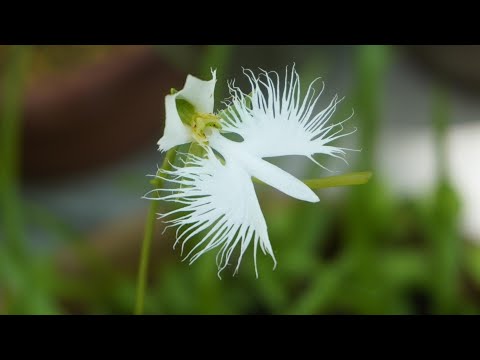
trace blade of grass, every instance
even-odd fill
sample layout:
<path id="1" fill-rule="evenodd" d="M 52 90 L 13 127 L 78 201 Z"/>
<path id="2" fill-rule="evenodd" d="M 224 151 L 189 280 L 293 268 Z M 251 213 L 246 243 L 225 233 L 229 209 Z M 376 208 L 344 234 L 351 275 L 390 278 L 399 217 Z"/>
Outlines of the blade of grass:
<path id="1" fill-rule="evenodd" d="M 438 181 L 431 209 L 428 227 L 432 257 L 431 280 L 434 302 L 434 312 L 443 314 L 457 312 L 459 290 L 458 286 L 460 279 L 460 243 L 461 239 L 458 234 L 458 217 L 460 206 L 460 200 L 458 195 L 449 180 L 447 165 L 447 146 L 446 139 L 448 127 L 449 109 L 448 94 L 441 88 L 437 88 L 434 93 L 432 117 L 436 149 L 437 177 Z"/>
<path id="2" fill-rule="evenodd" d="M 22 208 L 18 185 L 19 181 L 20 144 L 21 134 L 22 98 L 24 90 L 26 74 L 30 57 L 30 48 L 26 46 L 10 46 L 8 58 L 4 77 L 2 106 L 0 112 L 1 116 L 0 127 L 0 163 L 2 167 L 0 174 L 0 209 L 6 243 L 13 256 L 23 256 L 25 249 L 23 229 Z"/>
<path id="3" fill-rule="evenodd" d="M 5 249 L 2 249 L 11 262 L 8 273 L 4 275 L 11 288 L 6 290 L 10 294 L 7 311 L 18 313 L 54 313 L 58 312 L 45 286 L 45 272 L 37 258 L 33 257 L 29 252 L 25 242 L 23 207 L 19 186 L 20 180 L 21 136 L 23 100 L 27 74 L 31 57 L 31 46 L 9 46 L 8 51 L 7 65 L 5 69 L 0 127 L 0 163 L 2 167 L 0 174 L 0 209 L 5 237 Z M 17 281 L 12 281 L 11 277 L 16 277 Z"/>

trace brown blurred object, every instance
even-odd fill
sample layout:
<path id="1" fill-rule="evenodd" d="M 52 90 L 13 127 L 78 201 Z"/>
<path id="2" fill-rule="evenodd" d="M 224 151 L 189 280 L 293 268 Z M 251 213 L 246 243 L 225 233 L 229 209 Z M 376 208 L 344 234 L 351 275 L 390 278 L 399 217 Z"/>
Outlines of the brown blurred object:
<path id="1" fill-rule="evenodd" d="M 83 313 L 86 300 L 97 302 L 104 296 L 113 292 L 113 288 L 117 287 L 116 281 L 120 278 L 136 279 L 138 268 L 141 243 L 144 229 L 146 214 L 142 213 L 137 216 L 130 216 L 105 225 L 93 233 L 84 241 L 80 241 L 74 245 L 63 248 L 57 253 L 55 265 L 62 277 L 74 288 L 74 292 L 64 294 L 62 303 L 67 313 Z M 157 269 L 170 261 L 179 261 L 179 255 L 172 250 L 174 238 L 174 231 L 168 230 L 163 233 L 164 228 L 162 222 L 158 221 L 156 225 L 151 249 L 149 283 L 156 281 L 155 277 L 158 273 Z"/>
<path id="2" fill-rule="evenodd" d="M 67 273 L 73 276 L 86 276 L 86 280 L 95 275 L 88 273 L 88 265 L 82 257 L 84 254 L 88 257 L 96 257 L 107 263 L 114 268 L 116 274 L 121 273 L 124 275 L 136 275 L 140 253 L 140 249 L 145 225 L 146 213 L 142 213 L 134 216 L 130 215 L 122 219 L 118 219 L 110 223 L 103 225 L 91 234 L 83 241 L 78 244 L 82 249 L 69 246 L 61 250 L 58 258 L 60 271 L 63 275 Z M 172 231 L 167 231 L 162 235 L 164 228 L 162 222 L 157 222 L 155 228 L 155 232 L 151 250 L 152 256 L 152 265 L 157 264 L 157 260 L 172 256 L 173 252 L 171 247 L 174 243 L 169 240 L 174 239 Z M 89 255 L 83 251 L 87 250 Z"/>
<path id="3" fill-rule="evenodd" d="M 413 46 L 409 46 L 410 54 L 424 67 L 425 67 L 441 80 L 446 81 L 462 89 L 480 94 L 480 45 L 417 45 Z"/>
<path id="4" fill-rule="evenodd" d="M 185 79 L 185 75 L 160 57 L 152 46 L 130 46 L 129 51 L 110 51 L 109 53 L 71 70 L 38 78 L 28 89 L 25 101 L 23 162 L 22 169 L 24 177 L 28 180 L 50 177 L 66 176 L 97 168 L 117 160 L 143 146 L 149 145 L 154 148 L 163 128 L 164 110 L 164 97 L 171 87 L 181 87 Z"/>

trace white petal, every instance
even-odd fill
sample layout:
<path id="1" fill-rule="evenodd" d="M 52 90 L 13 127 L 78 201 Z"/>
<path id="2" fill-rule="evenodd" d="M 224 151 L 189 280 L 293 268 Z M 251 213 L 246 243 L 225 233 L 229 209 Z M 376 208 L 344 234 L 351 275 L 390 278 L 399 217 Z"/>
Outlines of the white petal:
<path id="1" fill-rule="evenodd" d="M 209 113 L 213 113 L 214 105 L 214 92 L 216 81 L 216 69 L 212 73 L 212 79 L 208 81 L 201 80 L 189 74 L 183 89 L 177 93 L 177 96 L 188 101 L 195 107 L 198 112 Z"/>
<path id="2" fill-rule="evenodd" d="M 210 145 L 227 159 L 238 164 L 244 168 L 250 175 L 255 177 L 267 184 L 288 195 L 298 199 L 310 202 L 318 202 L 319 198 L 309 187 L 299 180 L 285 171 L 274 165 L 260 158 L 249 153 L 249 149 L 242 143 L 235 142 L 227 139 L 218 133 L 213 133 L 209 140 Z"/>
<path id="3" fill-rule="evenodd" d="M 166 115 L 164 132 L 162 138 L 158 142 L 160 152 L 161 151 L 166 151 L 175 146 L 180 145 L 186 143 L 192 142 L 193 140 L 190 129 L 184 125 L 180 118 L 177 110 L 176 103 L 177 94 L 169 95 L 165 96 L 165 101 Z"/>
<path id="4" fill-rule="evenodd" d="M 260 208 L 249 174 L 234 161 L 227 161 L 225 166 L 217 159 L 212 150 L 208 148 L 208 156 L 204 158 L 189 155 L 184 168 L 176 167 L 171 171 L 161 170 L 160 176 L 166 180 L 180 186 L 175 189 L 157 189 L 148 193 L 154 195 L 153 199 L 175 202 L 185 205 L 162 216 L 176 215 L 174 219 L 168 221 L 169 226 L 177 227 L 177 242 L 182 242 L 182 253 L 185 244 L 197 234 L 205 231 L 206 235 L 194 246 L 187 255 L 191 263 L 207 251 L 220 247 L 217 257 L 217 263 L 220 273 L 228 264 L 234 249 L 239 245 L 240 253 L 236 270 L 238 270 L 242 257 L 253 239 L 255 258 L 257 245 L 275 260 L 268 236 L 266 223 Z M 156 197 L 157 192 L 162 196 Z"/>
<path id="5" fill-rule="evenodd" d="M 337 157 L 345 155 L 344 148 L 330 146 L 331 142 L 350 133 L 342 133 L 344 121 L 334 124 L 329 124 L 330 119 L 340 101 L 336 95 L 328 106 L 320 112 L 315 112 L 315 105 L 323 90 L 315 96 L 314 81 L 309 87 L 303 101 L 301 98 L 299 77 L 294 67 L 289 75 L 286 70 L 284 85 L 280 87 L 280 78 L 276 72 L 269 73 L 264 71 L 257 77 L 249 70 L 244 70 L 244 74 L 249 78 L 252 96 L 245 95 L 236 87 L 231 84 L 229 86 L 232 97 L 231 106 L 232 110 L 225 115 L 222 126 L 225 131 L 233 132 L 242 136 L 244 140 L 243 144 L 250 153 L 259 157 L 272 157 L 290 155 L 301 155 L 306 156 L 313 160 L 312 155 L 317 154 L 327 154 Z M 249 97 L 252 106 L 246 107 L 246 101 Z"/>
<path id="6" fill-rule="evenodd" d="M 216 71 L 212 71 L 212 79 L 208 81 L 201 80 L 189 74 L 183 89 L 174 94 L 165 96 L 165 104 L 166 112 L 165 127 L 163 136 L 158 142 L 159 150 L 166 151 L 175 146 L 193 141 L 190 128 L 183 124 L 178 114 L 176 103 L 177 98 L 183 99 L 189 101 L 195 108 L 197 112 L 212 113 L 214 104 L 214 92 L 216 80 Z"/>

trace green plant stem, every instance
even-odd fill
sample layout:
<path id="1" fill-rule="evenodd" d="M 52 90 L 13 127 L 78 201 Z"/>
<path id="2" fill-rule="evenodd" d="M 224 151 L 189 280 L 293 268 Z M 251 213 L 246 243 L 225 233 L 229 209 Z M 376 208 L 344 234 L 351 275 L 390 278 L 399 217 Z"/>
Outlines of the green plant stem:
<path id="1" fill-rule="evenodd" d="M 312 189 L 318 189 L 332 187 L 344 186 L 359 185 L 366 184 L 370 179 L 372 175 L 372 172 L 355 172 L 342 175 L 326 177 L 322 178 L 302 180 L 306 185 Z M 256 178 L 253 178 L 254 182 L 263 183 L 263 182 Z"/>
<path id="2" fill-rule="evenodd" d="M 2 106 L 0 112 L 0 162 L 1 166 L 0 175 L 0 210 L 3 220 L 3 227 L 6 240 L 6 244 L 9 248 L 10 254 L 16 257 L 22 257 L 25 251 L 21 205 L 19 186 L 19 169 L 21 141 L 21 122 L 24 87 L 30 58 L 30 46 L 11 46 L 8 50 L 8 62 L 5 69 L 3 84 L 3 93 Z"/>
<path id="3" fill-rule="evenodd" d="M 447 156 L 447 137 L 449 118 L 450 114 L 448 92 L 442 87 L 440 86 L 434 89 L 432 116 L 435 145 L 436 160 L 437 178 L 441 181 L 448 181 Z"/>
<path id="4" fill-rule="evenodd" d="M 356 73 L 355 106 L 355 111 L 362 124 L 360 134 L 360 143 L 362 151 L 358 166 L 366 168 L 373 168 L 375 164 L 375 148 L 378 131 L 382 116 L 380 103 L 382 105 L 385 92 L 384 90 L 385 76 L 388 69 L 390 53 L 390 47 L 382 45 L 361 45 L 356 47 L 355 58 Z"/>
<path id="5" fill-rule="evenodd" d="M 151 201 L 145 227 L 144 237 L 142 243 L 141 254 L 137 282 L 137 288 L 134 314 L 139 315 L 143 314 L 144 311 L 145 295 L 147 281 L 148 269 L 152 239 L 154 234 L 156 215 L 158 208 L 158 201 Z M 171 168 L 171 163 L 173 163 L 175 159 L 175 150 L 169 150 L 165 157 L 162 165 L 162 169 L 167 170 Z M 163 180 L 159 178 L 155 178 L 151 183 L 157 188 L 162 186 Z"/>
<path id="6" fill-rule="evenodd" d="M 429 217 L 428 227 L 431 250 L 431 282 L 433 296 L 432 301 L 433 310 L 434 314 L 457 313 L 459 308 L 458 295 L 460 291 L 461 266 L 462 262 L 461 240 L 459 236 L 458 223 L 461 206 L 461 201 L 455 189 L 450 180 L 447 157 L 447 138 L 450 115 L 450 103 L 448 93 L 445 88 L 439 86 L 434 89 L 432 116 L 436 153 L 437 182 Z"/>
<path id="7" fill-rule="evenodd" d="M 323 188 L 343 186 L 360 185 L 365 184 L 369 181 L 372 176 L 372 172 L 355 172 L 342 175 L 326 177 L 322 178 L 304 180 L 303 182 L 312 189 L 319 189 Z"/>
<path id="8" fill-rule="evenodd" d="M 6 46 L 7 54 L 6 63 L 3 69 L 2 88 L 2 95 L 0 111 L 0 231 L 4 237 L 0 243 L 0 251 L 2 255 L 0 259 L 0 280 L 4 301 L 4 312 L 9 313 L 33 313 L 35 308 L 35 297 L 31 296 L 37 283 L 32 283 L 30 280 L 34 273 L 25 242 L 24 225 L 24 219 L 22 211 L 22 202 L 19 183 L 20 179 L 21 137 L 23 109 L 23 103 L 26 80 L 28 73 L 31 51 L 30 46 L 15 46 Z"/>

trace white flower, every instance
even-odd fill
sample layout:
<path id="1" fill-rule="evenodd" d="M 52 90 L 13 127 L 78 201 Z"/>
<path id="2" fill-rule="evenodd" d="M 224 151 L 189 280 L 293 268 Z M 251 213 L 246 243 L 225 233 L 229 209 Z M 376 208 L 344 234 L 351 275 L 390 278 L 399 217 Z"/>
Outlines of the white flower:
<path id="1" fill-rule="evenodd" d="M 240 252 L 235 272 L 237 272 L 243 256 L 252 240 L 254 245 L 255 270 L 257 275 L 256 257 L 258 244 L 264 253 L 271 256 L 276 267 L 276 260 L 268 237 L 267 226 L 258 202 L 251 178 L 254 177 L 292 197 L 309 202 L 319 202 L 318 196 L 301 181 L 262 158 L 292 155 L 304 155 L 319 165 L 313 158 L 313 154 L 326 154 L 342 158 L 347 149 L 333 146 L 331 142 L 350 133 L 342 133 L 344 121 L 333 124 L 328 123 L 340 100 L 336 95 L 324 110 L 315 113 L 315 105 L 323 90 L 316 96 L 312 83 L 301 100 L 299 76 L 293 67 L 291 73 L 287 69 L 283 87 L 277 73 L 263 71 L 256 77 L 251 70 L 243 70 L 251 85 L 250 95 L 246 95 L 232 82 L 229 86 L 231 99 L 226 110 L 213 115 L 214 93 L 216 75 L 213 71 L 211 81 L 203 81 L 189 75 L 182 91 L 166 96 L 166 118 L 164 135 L 158 142 L 160 151 L 166 151 L 178 145 L 195 141 L 201 144 L 207 152 L 202 158 L 189 153 L 182 167 L 173 166 L 172 170 L 160 169 L 157 176 L 177 186 L 173 188 L 153 189 L 144 198 L 180 203 L 184 206 L 159 216 L 177 216 L 165 223 L 177 227 L 175 244 L 182 242 L 182 253 L 186 243 L 196 235 L 205 232 L 204 236 L 189 252 L 185 258 L 190 258 L 190 264 L 212 248 L 220 247 L 217 257 L 219 273 L 227 266 L 234 250 L 239 246 Z M 190 124 L 183 124 L 176 102 L 182 99 L 193 105 L 194 111 Z M 221 134 L 226 132 L 238 134 L 244 139 L 240 142 L 230 140 Z M 219 159 L 213 150 L 217 151 L 224 159 Z"/>

